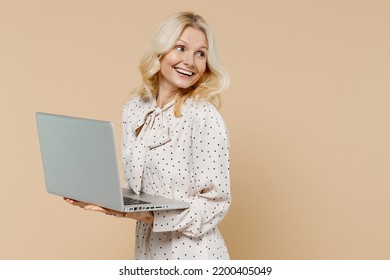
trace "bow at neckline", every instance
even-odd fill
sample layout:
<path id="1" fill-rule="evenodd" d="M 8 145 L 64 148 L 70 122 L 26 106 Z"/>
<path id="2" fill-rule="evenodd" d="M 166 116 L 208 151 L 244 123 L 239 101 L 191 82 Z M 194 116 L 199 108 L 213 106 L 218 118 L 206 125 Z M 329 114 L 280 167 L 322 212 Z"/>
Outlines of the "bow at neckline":
<path id="1" fill-rule="evenodd" d="M 145 138 L 146 142 L 150 148 L 154 148 L 163 144 L 164 144 L 170 140 L 170 130 L 168 124 L 165 120 L 164 112 L 171 108 L 174 104 L 174 99 L 161 108 L 156 105 L 156 100 L 154 100 L 154 108 L 148 110 L 135 126 L 134 132 L 137 137 Z M 156 119 L 159 119 L 158 123 L 156 123 Z"/>
<path id="2" fill-rule="evenodd" d="M 150 151 L 171 141 L 170 128 L 170 123 L 165 119 L 170 117 L 166 115 L 166 111 L 174 105 L 174 99 L 161 108 L 156 106 L 156 102 L 154 99 L 154 105 L 144 111 L 143 117 L 139 120 L 134 128 L 134 132 L 137 138 L 138 144 L 134 145 L 132 153 L 132 160 L 135 167 L 129 170 L 128 171 L 133 179 L 131 183 L 129 182 L 132 189 L 137 193 L 141 192 L 142 179 L 147 156 Z"/>

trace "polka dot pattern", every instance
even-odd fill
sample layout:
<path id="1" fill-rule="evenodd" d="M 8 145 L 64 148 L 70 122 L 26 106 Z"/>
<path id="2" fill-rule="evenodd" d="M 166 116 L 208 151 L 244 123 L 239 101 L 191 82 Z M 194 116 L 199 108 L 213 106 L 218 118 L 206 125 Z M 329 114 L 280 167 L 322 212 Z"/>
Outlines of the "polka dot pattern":
<path id="1" fill-rule="evenodd" d="M 183 210 L 154 211 L 154 226 L 141 222 L 137 222 L 135 254 L 135 259 L 229 259 L 229 255 L 224 241 L 217 227 L 226 215 L 231 203 L 229 169 L 229 142 L 227 129 L 221 116 L 213 105 L 204 100 L 194 100 L 190 98 L 183 104 L 182 111 L 183 116 L 179 118 L 173 117 L 173 101 L 162 108 L 157 108 L 155 100 L 149 101 L 144 101 L 139 98 L 135 98 L 126 103 L 123 112 L 123 141 L 122 150 L 125 176 L 128 186 L 137 192 L 141 191 L 182 201 L 189 202 L 190 208 Z"/>

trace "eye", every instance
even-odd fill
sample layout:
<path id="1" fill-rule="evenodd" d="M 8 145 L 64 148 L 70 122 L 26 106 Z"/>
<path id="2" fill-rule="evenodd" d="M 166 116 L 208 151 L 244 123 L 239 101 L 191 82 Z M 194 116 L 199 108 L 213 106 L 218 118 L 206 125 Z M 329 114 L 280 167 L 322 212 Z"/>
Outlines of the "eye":
<path id="1" fill-rule="evenodd" d="M 196 54 L 197 56 L 201 58 L 205 58 L 206 56 L 205 52 L 201 51 L 198 51 Z"/>
<path id="2" fill-rule="evenodd" d="M 185 51 L 185 47 L 181 45 L 179 45 L 175 46 L 175 48 L 176 50 L 181 52 Z"/>

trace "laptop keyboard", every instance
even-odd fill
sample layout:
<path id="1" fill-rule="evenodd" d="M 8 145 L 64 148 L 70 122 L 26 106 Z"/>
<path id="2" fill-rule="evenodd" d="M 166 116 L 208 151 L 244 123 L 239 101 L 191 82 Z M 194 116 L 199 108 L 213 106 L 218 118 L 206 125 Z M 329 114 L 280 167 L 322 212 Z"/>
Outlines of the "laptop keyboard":
<path id="1" fill-rule="evenodd" d="M 123 197 L 124 205 L 128 205 L 143 204 L 150 204 L 150 202 L 148 202 L 140 200 L 135 199 L 128 197 Z"/>

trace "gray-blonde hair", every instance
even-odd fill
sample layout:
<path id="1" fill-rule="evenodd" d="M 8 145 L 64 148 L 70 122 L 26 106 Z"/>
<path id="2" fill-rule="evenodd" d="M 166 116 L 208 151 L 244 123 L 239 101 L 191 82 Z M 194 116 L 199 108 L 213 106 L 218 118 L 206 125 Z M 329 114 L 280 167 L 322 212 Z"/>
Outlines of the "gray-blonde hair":
<path id="1" fill-rule="evenodd" d="M 205 33 L 208 45 L 208 52 L 205 72 L 193 86 L 187 89 L 183 89 L 179 90 L 175 97 L 175 107 L 174 112 L 176 117 L 181 116 L 181 107 L 187 98 L 191 96 L 195 98 L 204 98 L 217 106 L 220 106 L 220 101 L 219 94 L 227 88 L 229 84 L 229 78 L 227 73 L 218 58 L 213 33 L 204 18 L 191 12 L 180 12 L 172 15 L 162 22 L 140 61 L 139 68 L 142 78 L 142 83 L 133 93 L 140 95 L 140 97 L 146 100 L 157 97 L 158 93 L 158 89 L 160 65 L 160 58 L 174 47 L 181 34 L 186 27 L 191 27 L 199 29 Z"/>

